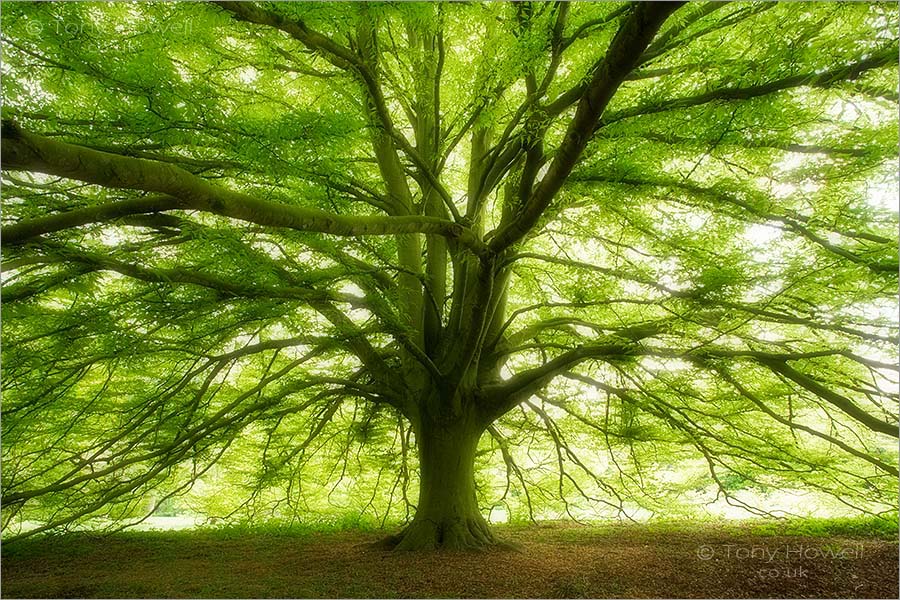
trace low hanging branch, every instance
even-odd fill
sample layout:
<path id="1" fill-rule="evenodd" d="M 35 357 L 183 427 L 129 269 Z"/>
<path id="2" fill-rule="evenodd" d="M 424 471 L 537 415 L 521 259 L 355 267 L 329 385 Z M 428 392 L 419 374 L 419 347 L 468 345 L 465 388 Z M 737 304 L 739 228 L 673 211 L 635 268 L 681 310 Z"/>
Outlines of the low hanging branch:
<path id="1" fill-rule="evenodd" d="M 424 216 L 401 216 L 391 217 L 335 215 L 318 210 L 262 200 L 212 184 L 172 164 L 102 152 L 26 132 L 10 121 L 3 121 L 2 130 L 2 161 L 4 169 L 50 174 L 111 188 L 130 189 L 166 195 L 162 197 L 130 200 L 77 210 L 71 215 L 55 215 L 2 228 L 2 240 L 4 245 L 21 243 L 40 235 L 83 224 L 106 221 L 127 215 L 153 213 L 176 209 L 201 211 L 267 226 L 325 233 L 340 236 L 390 235 L 408 233 L 432 233 L 452 239 L 480 254 L 485 252 L 485 247 L 470 229 L 440 218 Z"/>

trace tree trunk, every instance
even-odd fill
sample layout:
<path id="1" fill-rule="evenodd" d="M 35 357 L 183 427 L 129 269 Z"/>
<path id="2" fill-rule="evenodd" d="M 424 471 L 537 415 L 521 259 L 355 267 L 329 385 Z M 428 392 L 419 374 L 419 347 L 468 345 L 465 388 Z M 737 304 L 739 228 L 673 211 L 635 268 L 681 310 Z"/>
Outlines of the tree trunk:
<path id="1" fill-rule="evenodd" d="M 474 464 L 477 445 L 483 429 L 468 423 L 430 424 L 419 428 L 417 439 L 420 468 L 420 489 L 417 510 L 412 522 L 394 541 L 398 550 L 410 550 L 443 548 L 450 549 L 475 549 L 494 544 L 495 540 L 479 510 L 476 499 L 474 476 Z"/>

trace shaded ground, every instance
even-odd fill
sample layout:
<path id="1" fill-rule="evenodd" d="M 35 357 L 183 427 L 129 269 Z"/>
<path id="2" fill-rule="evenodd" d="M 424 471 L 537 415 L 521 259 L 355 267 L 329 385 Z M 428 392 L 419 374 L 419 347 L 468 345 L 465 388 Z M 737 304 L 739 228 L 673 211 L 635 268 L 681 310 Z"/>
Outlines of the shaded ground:
<path id="1" fill-rule="evenodd" d="M 398 553 L 375 549 L 369 544 L 384 534 L 355 532 L 317 533 L 140 532 L 100 538 L 76 534 L 2 545 L 2 597 L 230 597 L 253 598 L 330 597 L 474 597 L 518 598 L 541 597 L 832 597 L 898 598 L 898 541 L 850 534 L 818 536 L 760 534 L 757 528 L 628 525 L 589 527 L 555 524 L 497 529 L 501 537 L 519 543 L 521 549 L 462 554 L 440 553 Z"/>

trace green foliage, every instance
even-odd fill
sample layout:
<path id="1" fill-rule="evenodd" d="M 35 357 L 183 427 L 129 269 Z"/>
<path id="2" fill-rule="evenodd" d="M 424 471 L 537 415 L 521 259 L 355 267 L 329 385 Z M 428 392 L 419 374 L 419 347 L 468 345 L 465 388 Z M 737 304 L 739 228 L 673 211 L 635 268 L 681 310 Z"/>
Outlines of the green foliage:
<path id="1" fill-rule="evenodd" d="M 3 535 L 31 526 L 115 528 L 154 513 L 221 518 L 236 535 L 257 522 L 291 523 L 307 531 L 403 522 L 416 512 L 417 435 L 428 424 L 481 419 L 477 485 L 480 506 L 502 509 L 510 523 L 542 518 L 589 519 L 761 512 L 795 514 L 794 493 L 810 493 L 812 510 L 865 514 L 896 510 L 897 449 L 897 53 L 898 7 L 883 3 L 689 3 L 668 16 L 645 44 L 627 32 L 654 5 L 607 3 L 236 3 L 11 3 L 3 9 Z M 185 204 L 133 211 L 122 207 L 160 199 Z"/>

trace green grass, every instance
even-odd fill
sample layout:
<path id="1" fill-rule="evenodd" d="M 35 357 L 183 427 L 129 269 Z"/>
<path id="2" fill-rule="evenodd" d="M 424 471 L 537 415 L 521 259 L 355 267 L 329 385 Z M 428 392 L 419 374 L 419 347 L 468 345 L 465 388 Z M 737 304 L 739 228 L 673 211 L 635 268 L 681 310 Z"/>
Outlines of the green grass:
<path id="1" fill-rule="evenodd" d="M 363 516 L 349 514 L 332 518 L 321 518 L 301 523 L 264 522 L 260 523 L 238 523 L 206 526 L 191 530 L 182 530 L 188 532 L 202 532 L 215 539 L 227 539 L 249 535 L 256 535 L 278 537 L 299 537 L 315 534 L 327 534 L 351 531 L 362 532 L 370 532 L 377 531 L 382 529 L 380 521 Z"/>
<path id="2" fill-rule="evenodd" d="M 728 520 L 712 519 L 690 520 L 661 520 L 642 523 L 620 522 L 590 522 L 583 525 L 569 521 L 540 521 L 536 524 L 525 522 L 518 522 L 493 525 L 494 530 L 502 537 L 505 532 L 514 535 L 525 530 L 539 539 L 546 537 L 571 541 L 583 541 L 617 535 L 628 530 L 639 531 L 642 535 L 657 536 L 676 534 L 690 535 L 702 531 L 732 535 L 745 534 L 764 536 L 859 537 L 889 540 L 898 539 L 898 516 L 894 514 L 882 517 L 868 516 L 837 518 L 804 518 L 776 520 Z M 156 545 L 166 546 L 176 541 L 189 540 L 196 542 L 251 538 L 281 537 L 318 539 L 324 536 L 346 532 L 372 533 L 382 531 L 380 521 L 355 515 L 348 515 L 328 519 L 319 519 L 302 523 L 263 522 L 214 525 L 175 531 L 148 530 L 144 531 L 126 530 L 112 534 L 84 532 L 61 535 L 45 534 L 3 545 L 3 554 L 20 552 L 33 541 L 53 539 L 59 553 L 77 555 L 85 546 L 110 534 L 120 539 L 138 539 L 152 547 Z M 384 529 L 385 533 L 399 530 L 403 524 L 388 524 Z"/>
<path id="3" fill-rule="evenodd" d="M 648 538 L 670 535 L 692 535 L 698 532 L 719 533 L 723 535 L 790 536 L 821 537 L 853 537 L 892 540 L 898 540 L 898 516 L 894 514 L 882 517 L 867 516 L 836 518 L 807 518 L 755 520 L 729 520 L 713 519 L 691 520 L 657 520 L 638 524 L 627 522 L 592 522 L 581 525 L 567 521 L 550 521 L 540 522 L 536 525 L 527 523 L 512 523 L 494 526 L 500 535 L 505 531 L 513 533 L 526 530 L 538 539 L 561 539 L 573 542 L 584 542 L 619 535 L 628 530 Z"/>
<path id="4" fill-rule="evenodd" d="M 780 521 L 768 521 L 750 526 L 750 532 L 759 535 L 799 535 L 813 537 L 830 537 L 834 536 L 857 537 L 865 537 L 890 540 L 898 538 L 898 519 L 896 514 L 883 517 L 872 517 L 868 516 L 837 518 L 811 518 Z"/>

